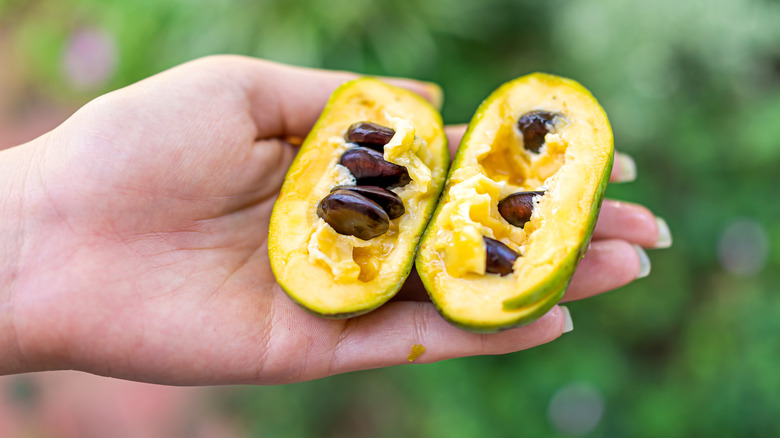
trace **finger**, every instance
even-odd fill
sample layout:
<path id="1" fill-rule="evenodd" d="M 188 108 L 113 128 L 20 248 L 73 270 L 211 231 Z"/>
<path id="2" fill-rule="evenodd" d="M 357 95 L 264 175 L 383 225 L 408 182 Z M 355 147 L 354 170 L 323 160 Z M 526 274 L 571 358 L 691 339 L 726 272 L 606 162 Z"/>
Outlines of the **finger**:
<path id="1" fill-rule="evenodd" d="M 614 158 L 612 171 L 610 177 L 610 182 L 617 183 L 630 182 L 635 180 L 637 176 L 636 164 L 632 157 L 624 153 L 616 152 Z"/>
<path id="2" fill-rule="evenodd" d="M 410 274 L 404 283 L 401 289 L 392 299 L 392 301 L 417 301 L 419 302 L 430 301 L 428 294 L 416 269 L 412 269 Z"/>
<path id="3" fill-rule="evenodd" d="M 193 63 L 208 68 L 213 68 L 221 74 L 225 74 L 243 88 L 250 99 L 251 112 L 258 129 L 258 138 L 285 136 L 305 137 L 319 116 L 332 92 L 340 85 L 361 75 L 349 72 L 321 70 L 290 66 L 252 58 L 236 56 L 216 56 L 202 59 Z M 380 78 L 389 83 L 413 91 L 435 105 L 441 103 L 442 93 L 440 86 L 431 83 L 400 78 Z"/>
<path id="4" fill-rule="evenodd" d="M 619 240 L 649 248 L 655 248 L 668 247 L 671 243 L 671 236 L 664 220 L 656 217 L 646 208 L 639 205 L 613 200 L 605 200 L 593 236 L 594 242 L 604 240 Z M 392 300 L 396 301 L 429 301 L 428 295 L 415 269 L 413 270 L 401 290 Z M 593 258 L 597 256 L 604 258 L 603 249 L 597 244 L 595 249 L 591 248 L 592 253 L 585 263 L 593 263 Z M 608 244 L 606 248 L 611 249 L 612 245 Z M 630 281 L 635 278 L 628 275 Z"/>
<path id="5" fill-rule="evenodd" d="M 388 304 L 376 311 L 348 322 L 338 342 L 333 347 L 329 370 L 320 370 L 324 374 L 333 374 L 365 369 L 411 363 L 409 357 L 412 346 L 421 344 L 426 350 L 413 362 L 418 363 L 429 363 L 458 357 L 503 354 L 527 349 L 553 340 L 563 334 L 566 323 L 564 312 L 557 306 L 541 318 L 530 325 L 493 334 L 477 334 L 465 331 L 446 322 L 436 311 L 431 303 L 397 302 Z"/>
<path id="6" fill-rule="evenodd" d="M 447 136 L 450 153 L 451 157 L 454 157 L 457 151 L 462 138 L 466 131 L 468 125 L 464 124 L 458 125 L 450 125 L 445 127 L 445 132 Z"/>
<path id="7" fill-rule="evenodd" d="M 648 275 L 650 271 L 650 262 L 647 256 L 640 247 L 621 240 L 604 240 L 593 242 L 585 257 L 578 266 L 562 301 L 569 301 L 582 299 L 621 287 L 634 280 Z"/>
<path id="8" fill-rule="evenodd" d="M 672 239 L 668 226 L 662 218 L 654 216 L 652 212 L 643 206 L 626 202 L 606 199 L 603 203 L 593 235 L 593 240 L 619 239 L 648 248 L 664 248 L 671 245 Z"/>

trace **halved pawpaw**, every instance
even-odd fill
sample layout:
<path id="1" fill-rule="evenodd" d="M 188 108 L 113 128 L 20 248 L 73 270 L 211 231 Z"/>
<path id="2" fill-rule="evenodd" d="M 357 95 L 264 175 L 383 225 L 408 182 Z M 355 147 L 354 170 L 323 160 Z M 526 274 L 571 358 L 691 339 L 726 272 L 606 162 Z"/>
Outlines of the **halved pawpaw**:
<path id="1" fill-rule="evenodd" d="M 443 316 L 454 324 L 473 331 L 490 332 L 529 323 L 542 315 L 559 301 L 590 242 L 610 173 L 613 159 L 613 139 L 607 116 L 591 93 L 574 81 L 537 72 L 506 83 L 484 101 L 470 123 L 451 168 L 441 200 L 420 244 L 416 266 L 429 295 Z"/>
<path id="2" fill-rule="evenodd" d="M 334 92 L 316 124 L 305 140 L 287 174 L 271 216 L 268 245 L 271 266 L 278 283 L 292 299 L 313 313 L 333 318 L 354 316 L 370 311 L 390 299 L 399 289 L 410 272 L 418 242 L 442 189 L 449 160 L 441 116 L 429 103 L 414 93 L 371 78 L 364 78 L 346 83 Z"/>

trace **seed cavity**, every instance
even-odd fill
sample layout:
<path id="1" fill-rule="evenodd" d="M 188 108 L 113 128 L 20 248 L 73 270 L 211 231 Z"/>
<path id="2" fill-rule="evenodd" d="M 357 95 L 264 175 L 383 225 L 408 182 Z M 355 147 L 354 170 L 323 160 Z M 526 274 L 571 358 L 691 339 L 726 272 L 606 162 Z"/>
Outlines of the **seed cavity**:
<path id="1" fill-rule="evenodd" d="M 497 274 L 504 276 L 512 273 L 512 268 L 515 261 L 520 255 L 506 245 L 497 240 L 484 236 L 483 237 L 486 248 L 486 261 L 485 268 L 487 273 Z"/>
<path id="2" fill-rule="evenodd" d="M 400 217 L 405 213 L 403 202 L 399 196 L 393 192 L 377 186 L 338 186 L 331 191 L 340 190 L 347 190 L 361 195 L 377 203 L 387 214 L 390 220 Z"/>
<path id="3" fill-rule="evenodd" d="M 364 121 L 352 124 L 349 128 L 344 138 L 348 142 L 354 143 L 360 146 L 367 147 L 382 153 L 384 145 L 388 143 L 396 132 L 393 129 L 371 122 Z"/>
<path id="4" fill-rule="evenodd" d="M 545 195 L 545 191 L 524 191 L 514 193 L 506 197 L 498 203 L 498 209 L 501 216 L 508 222 L 514 226 L 518 227 L 522 227 L 530 220 L 534 208 L 533 197 Z"/>
<path id="5" fill-rule="evenodd" d="M 332 227 L 338 234 L 355 236 L 363 240 L 369 240 L 388 232 L 390 219 L 385 211 L 380 205 L 368 198 L 352 190 L 337 188 L 319 202 L 316 214 Z"/>
<path id="6" fill-rule="evenodd" d="M 344 137 L 346 141 L 357 145 L 344 152 L 338 163 L 345 166 L 355 178 L 357 185 L 341 186 L 336 187 L 317 205 L 317 215 L 327 223 L 339 234 L 355 236 L 363 240 L 369 240 L 384 234 L 389 230 L 390 220 L 397 219 L 405 213 L 403 202 L 399 196 L 387 189 L 406 185 L 412 181 L 406 168 L 386 161 L 383 155 L 383 146 L 388 143 L 395 133 L 393 129 L 371 122 L 364 121 L 351 124 Z"/>
<path id="7" fill-rule="evenodd" d="M 554 127 L 553 120 L 557 114 L 543 111 L 531 111 L 521 116 L 518 121 L 518 129 L 522 132 L 525 149 L 539 154 L 539 149 L 544 143 L 546 134 L 552 131 Z"/>
<path id="8" fill-rule="evenodd" d="M 368 148 L 359 146 L 347 150 L 342 156 L 339 163 L 348 168 L 355 178 L 358 185 L 378 186 L 384 188 L 392 188 L 405 186 L 412 181 L 406 168 L 386 161 L 381 153 Z"/>

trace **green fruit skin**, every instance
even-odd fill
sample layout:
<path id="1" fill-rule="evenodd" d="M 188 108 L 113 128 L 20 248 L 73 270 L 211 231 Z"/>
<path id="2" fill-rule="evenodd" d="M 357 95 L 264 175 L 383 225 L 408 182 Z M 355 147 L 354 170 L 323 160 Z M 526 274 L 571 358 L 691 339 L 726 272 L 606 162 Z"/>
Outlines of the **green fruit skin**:
<path id="1" fill-rule="evenodd" d="M 581 242 L 562 263 L 563 268 L 538 288 L 522 296 L 502 302 L 504 310 L 512 311 L 535 304 L 539 307 L 532 312 L 516 319 L 497 324 L 478 325 L 466 324 L 445 312 L 439 305 L 431 292 L 434 286 L 424 265 L 418 261 L 416 269 L 432 301 L 443 318 L 455 326 L 471 332 L 485 334 L 498 332 L 530 324 L 553 308 L 563 297 L 577 266 L 588 250 L 593 232 L 595 228 L 612 169 L 614 157 L 614 149 L 600 180 L 590 214 L 586 232 Z M 534 73 L 508 82 L 494 91 L 478 108 L 461 141 L 460 146 L 468 143 L 473 128 L 482 117 L 485 109 L 491 104 L 494 98 L 510 87 L 516 82 L 530 76 L 551 77 L 555 76 L 543 73 Z M 432 218 L 437 217 L 442 207 L 446 204 L 450 178 L 454 171 L 460 167 L 463 154 L 460 147 L 450 167 L 442 196 Z M 590 92 L 577 82 L 566 78 L 557 78 L 575 85 L 579 90 L 592 98 L 594 103 L 599 104 Z M 432 225 L 434 221 L 432 219 L 420 242 L 433 237 L 436 231 Z M 604 114 L 608 128 L 610 123 Z M 603 109 L 599 106 L 600 111 L 604 113 Z"/>
<path id="2" fill-rule="evenodd" d="M 504 324 L 490 325 L 482 325 L 480 326 L 465 324 L 454 318 L 449 317 L 446 313 L 442 312 L 442 309 L 436 306 L 442 316 L 451 324 L 467 331 L 480 334 L 490 334 L 519 327 L 530 324 L 547 313 L 551 309 L 561 300 L 565 292 L 568 281 L 560 284 L 555 287 L 541 300 L 537 304 L 537 309 L 521 318 Z"/>
<path id="3" fill-rule="evenodd" d="M 558 278 L 562 277 L 566 279 L 564 289 L 568 286 L 579 263 L 586 254 L 590 244 L 592 234 L 595 228 L 610 176 L 613 163 L 614 161 L 610 160 L 600 181 L 592 208 L 589 215 L 589 221 L 586 234 L 585 234 L 581 244 L 577 247 L 576 251 L 572 251 L 563 264 L 563 269 L 559 271 Z M 551 279 L 549 283 L 530 293 L 528 295 L 504 301 L 503 305 L 504 309 L 511 310 L 520 308 L 538 300 L 539 296 L 545 296 L 557 287 L 550 285 L 555 282 Z"/>
<path id="4" fill-rule="evenodd" d="M 405 265 L 399 270 L 398 281 L 393 283 L 379 294 L 380 298 L 373 301 L 368 301 L 364 305 L 346 308 L 338 312 L 330 312 L 308 306 L 297 298 L 295 288 L 278 281 L 278 284 L 291 300 L 308 313 L 320 317 L 331 319 L 346 319 L 356 317 L 371 312 L 388 301 L 398 292 L 411 271 L 421 236 L 428 222 L 421 222 L 420 228 L 415 235 L 417 242 L 413 250 L 408 256 Z M 359 85 L 361 81 L 378 81 L 370 76 L 345 83 L 335 90 L 329 99 L 320 117 L 315 123 L 306 139 L 293 160 L 287 172 L 281 191 L 289 184 L 297 184 L 289 178 L 300 162 L 304 148 L 317 147 L 308 140 L 313 137 L 312 133 L 317 132 L 323 125 L 326 112 L 332 110 L 332 104 L 338 100 L 339 95 L 350 87 Z M 282 264 L 275 263 L 273 259 L 280 256 L 276 254 L 271 236 L 284 228 L 285 218 L 276 213 L 275 207 L 271 215 L 269 230 L 268 249 L 272 271 L 277 279 L 281 278 Z M 447 139 L 442 130 L 443 144 L 437 160 L 445 170 L 449 168 L 449 152 L 447 146 Z M 437 109 L 429 102 L 418 95 L 413 94 L 420 104 L 428 108 L 438 121 L 439 126 L 443 126 L 441 116 Z M 438 199 L 444 186 L 445 178 L 432 180 L 433 200 Z M 437 202 L 431 201 L 422 212 L 429 220 Z"/>

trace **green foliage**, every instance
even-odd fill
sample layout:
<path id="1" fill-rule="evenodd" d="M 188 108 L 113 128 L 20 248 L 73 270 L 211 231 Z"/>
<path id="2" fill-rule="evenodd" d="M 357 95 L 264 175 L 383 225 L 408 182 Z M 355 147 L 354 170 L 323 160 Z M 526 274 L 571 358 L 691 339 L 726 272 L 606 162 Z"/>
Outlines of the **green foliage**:
<path id="1" fill-rule="evenodd" d="M 376 2 L 367 0 L 233 1 L 138 0 L 130 2 L 88 0 L 21 2 L 0 0 L 0 28 L 9 26 L 36 82 L 58 99 L 80 101 L 196 57 L 216 53 L 238 53 L 301 65 L 439 81 L 447 93 L 443 116 L 450 123 L 467 121 L 481 100 L 500 83 L 531 71 L 546 71 L 572 77 L 593 91 L 610 115 L 618 148 L 634 156 L 640 169 L 638 182 L 610 187 L 608 196 L 643 203 L 668 220 L 676 241 L 673 249 L 651 253 L 653 275 L 613 293 L 570 305 L 577 330 L 549 345 L 507 356 L 460 359 L 437 364 L 355 373 L 302 384 L 241 390 L 224 405 L 258 436 L 447 436 L 559 436 L 548 417 L 549 401 L 561 387 L 581 381 L 594 386 L 604 399 L 604 416 L 589 436 L 780 436 L 780 373 L 776 372 L 780 349 L 773 335 L 780 331 L 780 300 L 776 293 L 780 268 L 780 228 L 777 209 L 780 151 L 780 3 L 752 0 L 626 2 L 621 0 L 524 2 L 501 0 L 462 2 L 451 0 Z M 115 39 L 120 61 L 113 76 L 100 88 L 86 91 L 70 88 L 61 71 L 62 50 L 75 29 L 86 26 L 101 29 Z M 757 275 L 743 277 L 729 273 L 718 257 L 718 242 L 725 227 L 743 217 L 765 228 L 771 253 Z"/>

